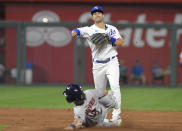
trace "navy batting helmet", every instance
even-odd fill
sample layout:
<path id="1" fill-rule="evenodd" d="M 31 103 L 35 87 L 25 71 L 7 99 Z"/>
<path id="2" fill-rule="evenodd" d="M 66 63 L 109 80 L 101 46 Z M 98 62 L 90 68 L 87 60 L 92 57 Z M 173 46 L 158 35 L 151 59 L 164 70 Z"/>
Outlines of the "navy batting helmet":
<path id="1" fill-rule="evenodd" d="M 91 11 L 92 16 L 94 12 L 99 12 L 104 13 L 103 10 L 104 9 L 100 6 L 96 6 L 92 8 Z"/>
<path id="2" fill-rule="evenodd" d="M 83 91 L 81 87 L 82 86 L 80 86 L 76 84 L 70 84 L 66 86 L 66 89 L 63 93 L 64 96 L 66 96 L 66 100 L 70 103 L 76 101 L 84 100 L 83 99 L 83 94 L 82 96 L 83 92 Z"/>

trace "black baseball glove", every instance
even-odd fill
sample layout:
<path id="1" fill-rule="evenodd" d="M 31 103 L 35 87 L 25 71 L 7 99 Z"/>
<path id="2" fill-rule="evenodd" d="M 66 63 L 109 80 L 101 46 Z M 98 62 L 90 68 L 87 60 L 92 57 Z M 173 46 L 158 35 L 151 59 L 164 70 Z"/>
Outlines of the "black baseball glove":
<path id="1" fill-rule="evenodd" d="M 100 51 L 109 43 L 110 45 L 110 38 L 107 34 L 103 33 L 96 33 L 92 35 L 90 39 L 91 40 L 94 45 L 95 43 L 95 45 L 98 50 L 99 51 Z"/>

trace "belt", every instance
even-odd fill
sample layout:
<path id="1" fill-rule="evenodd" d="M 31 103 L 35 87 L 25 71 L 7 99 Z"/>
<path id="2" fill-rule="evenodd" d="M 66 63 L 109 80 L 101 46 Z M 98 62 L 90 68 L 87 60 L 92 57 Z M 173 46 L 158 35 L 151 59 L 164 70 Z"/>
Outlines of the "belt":
<path id="1" fill-rule="evenodd" d="M 95 62 L 93 58 L 93 62 L 100 63 L 107 63 L 111 60 L 115 58 L 117 56 L 114 56 L 110 58 L 106 58 L 105 60 L 95 60 Z"/>

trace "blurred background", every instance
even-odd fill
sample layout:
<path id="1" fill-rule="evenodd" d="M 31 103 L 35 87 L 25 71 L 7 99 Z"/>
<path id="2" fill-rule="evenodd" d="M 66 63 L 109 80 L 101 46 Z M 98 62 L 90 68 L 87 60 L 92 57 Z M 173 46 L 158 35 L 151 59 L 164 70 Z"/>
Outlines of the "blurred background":
<path id="1" fill-rule="evenodd" d="M 89 85 L 94 85 L 92 74 L 92 61 L 90 49 L 84 39 L 73 39 L 70 34 L 70 31 L 74 28 L 90 25 L 92 21 L 92 17 L 90 13 L 92 7 L 96 5 L 102 6 L 104 10 L 104 19 L 105 23 L 109 23 L 117 27 L 124 39 L 126 44 L 126 48 L 118 48 L 120 67 L 120 81 L 121 85 L 130 86 L 162 86 L 179 87 L 182 83 L 182 69 L 179 65 L 179 55 L 182 50 L 182 1 L 180 0 L 0 0 L 0 84 L 15 85 L 31 85 L 44 84 L 59 85 L 69 83 L 75 83 Z M 133 67 L 138 67 L 143 70 L 135 72 Z"/>

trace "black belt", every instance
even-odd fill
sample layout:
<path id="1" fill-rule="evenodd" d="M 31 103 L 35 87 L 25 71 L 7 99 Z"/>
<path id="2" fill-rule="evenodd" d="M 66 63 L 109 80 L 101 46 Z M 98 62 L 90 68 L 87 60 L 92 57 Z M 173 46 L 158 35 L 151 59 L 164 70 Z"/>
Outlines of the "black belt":
<path id="1" fill-rule="evenodd" d="M 115 58 L 117 56 L 114 56 L 110 58 L 106 58 L 105 60 L 96 60 L 94 61 L 93 59 L 94 62 L 99 63 L 107 63 L 111 60 Z"/>

